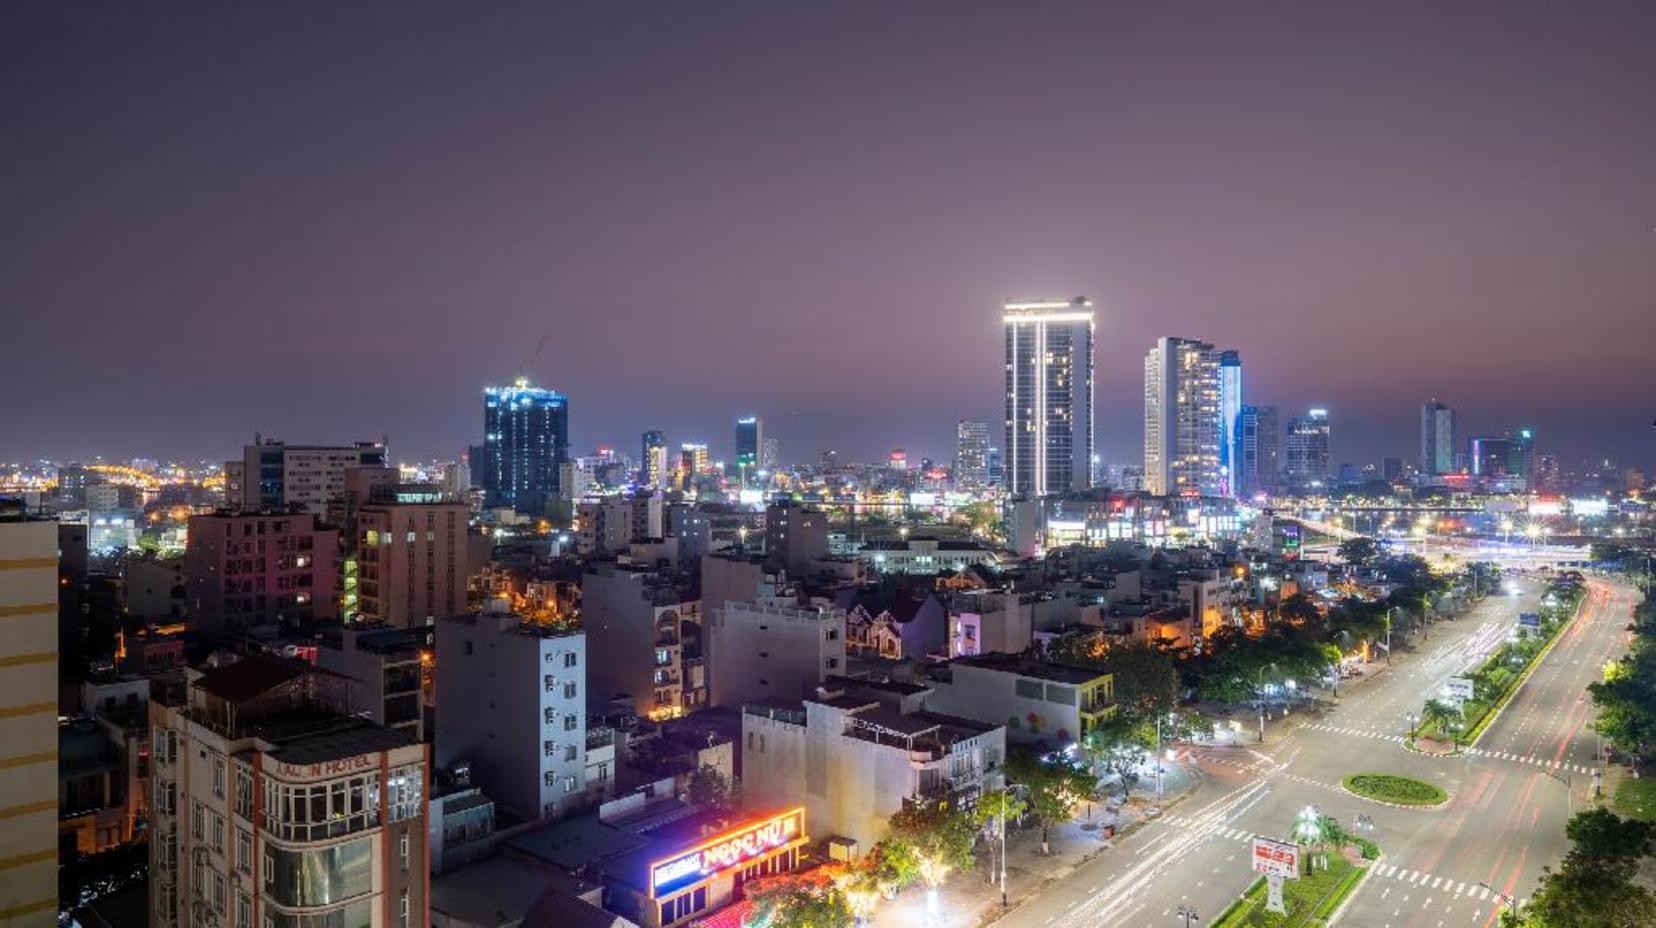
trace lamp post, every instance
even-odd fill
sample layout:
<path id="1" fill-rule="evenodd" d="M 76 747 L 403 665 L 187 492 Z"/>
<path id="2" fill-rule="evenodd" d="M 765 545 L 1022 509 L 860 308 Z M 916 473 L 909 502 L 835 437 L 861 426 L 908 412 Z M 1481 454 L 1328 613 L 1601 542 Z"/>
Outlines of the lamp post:
<path id="1" fill-rule="evenodd" d="M 1410 743 L 1414 742 L 1417 732 L 1417 727 L 1422 717 L 1414 713 L 1405 713 L 1405 718 L 1408 723 L 1408 738 Z"/>
<path id="2" fill-rule="evenodd" d="M 1185 905 L 1181 905 L 1176 912 L 1176 917 L 1182 919 L 1184 928 L 1192 928 L 1193 924 L 1200 920 L 1194 908 Z"/>
<path id="3" fill-rule="evenodd" d="M 998 876 L 1003 909 L 1008 907 L 1007 881 L 1006 804 L 1007 798 L 1003 791 L 1000 802 L 999 813 L 999 834 L 1001 846 L 1000 864 Z"/>
<path id="4" fill-rule="evenodd" d="M 1516 900 L 1511 896 L 1496 889 L 1485 882 L 1479 882 L 1477 885 L 1487 890 L 1494 895 L 1511 910 L 1517 912 L 1517 907 Z"/>
<path id="5" fill-rule="evenodd" d="M 1573 818 L 1573 790 L 1570 778 L 1568 774 L 1561 775 L 1555 771 L 1551 770 L 1543 771 L 1547 776 L 1560 783 L 1566 788 L 1567 810 L 1568 816 Z"/>

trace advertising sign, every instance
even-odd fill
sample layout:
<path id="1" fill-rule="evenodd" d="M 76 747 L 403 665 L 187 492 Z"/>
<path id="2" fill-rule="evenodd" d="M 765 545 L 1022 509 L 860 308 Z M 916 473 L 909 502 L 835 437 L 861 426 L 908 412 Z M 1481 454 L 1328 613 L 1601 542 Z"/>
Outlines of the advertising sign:
<path id="1" fill-rule="evenodd" d="M 1539 613 L 1535 612 L 1523 612 L 1518 615 L 1517 625 L 1520 629 L 1531 629 L 1538 630 L 1541 626 L 1541 617 Z"/>
<path id="2" fill-rule="evenodd" d="M 1290 878 L 1297 878 L 1300 870 L 1300 849 L 1298 845 L 1290 842 L 1285 842 L 1256 835 L 1253 839 L 1252 852 L 1252 868 L 1254 872 Z"/>
<path id="3" fill-rule="evenodd" d="M 683 853 L 652 865 L 650 869 L 651 894 L 657 897 L 663 896 L 722 871 L 745 866 L 753 859 L 780 848 L 805 841 L 804 809 L 795 809 L 768 819 L 746 825 L 716 837 Z"/>
<path id="4" fill-rule="evenodd" d="M 1474 699 L 1475 688 L 1473 679 L 1461 677 L 1452 677 L 1447 680 L 1444 689 L 1445 694 L 1450 698 L 1462 701 Z"/>

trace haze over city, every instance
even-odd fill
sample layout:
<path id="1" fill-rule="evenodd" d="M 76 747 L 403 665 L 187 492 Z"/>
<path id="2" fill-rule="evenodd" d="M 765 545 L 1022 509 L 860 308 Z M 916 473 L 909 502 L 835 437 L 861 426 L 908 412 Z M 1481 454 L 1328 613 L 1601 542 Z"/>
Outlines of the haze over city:
<path id="1" fill-rule="evenodd" d="M 1423 399 L 1451 401 L 1472 431 L 1531 425 L 1568 464 L 1605 456 L 1649 465 L 1652 415 L 1644 355 L 1656 336 L 1655 13 L 1648 4 L 1391 6 L 1385 14 L 1316 4 L 1164 9 L 1080 5 L 842 4 L 802 18 L 766 3 L 614 10 L 594 5 L 444 5 L 308 6 L 301 15 L 241 5 L 136 6 L 20 3 L 0 14 L 4 300 L 17 347 L 0 371 L 4 395 L 46 398 L 8 410 L 0 457 L 220 456 L 225 436 L 278 435 L 297 441 L 388 436 L 401 459 L 452 456 L 470 440 L 481 388 L 522 372 L 569 395 L 575 445 L 628 444 L 643 427 L 720 444 L 731 415 L 759 410 L 795 457 L 831 448 L 868 460 L 896 447 L 944 458 L 955 418 L 999 418 L 999 302 L 1087 294 L 1098 306 L 1097 448 L 1107 460 L 1134 461 L 1139 445 L 1141 356 L 1159 334 L 1232 344 L 1249 359 L 1252 397 L 1289 409 L 1330 408 L 1336 459 L 1365 463 L 1409 448 Z"/>
<path id="2" fill-rule="evenodd" d="M 871 2 L 13 2 L 0 15 L 0 928 L 1653 928 L 1656 913 L 1656 3 L 1642 2 Z"/>

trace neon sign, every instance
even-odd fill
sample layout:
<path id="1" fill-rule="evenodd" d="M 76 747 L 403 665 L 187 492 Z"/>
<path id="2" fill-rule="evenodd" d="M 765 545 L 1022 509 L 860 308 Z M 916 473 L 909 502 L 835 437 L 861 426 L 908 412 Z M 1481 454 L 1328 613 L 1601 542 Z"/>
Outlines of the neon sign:
<path id="1" fill-rule="evenodd" d="M 728 832 L 678 856 L 653 864 L 650 868 L 652 895 L 661 896 L 720 872 L 742 866 L 754 859 L 782 847 L 804 840 L 804 809 L 796 809 L 765 820 Z"/>

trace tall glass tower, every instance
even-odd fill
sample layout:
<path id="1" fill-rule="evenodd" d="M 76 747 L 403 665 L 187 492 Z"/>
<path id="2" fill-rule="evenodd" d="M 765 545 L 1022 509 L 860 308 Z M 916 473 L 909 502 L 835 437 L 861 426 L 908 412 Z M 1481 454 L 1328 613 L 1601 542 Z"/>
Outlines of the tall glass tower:
<path id="1" fill-rule="evenodd" d="M 1010 302 L 1003 305 L 1005 336 L 1005 468 L 1007 489 L 1014 495 L 1039 496 L 1089 488 L 1094 439 L 1092 402 L 1093 382 L 1094 315 L 1090 301 L 1080 297 L 1067 302 Z"/>
<path id="2" fill-rule="evenodd" d="M 1242 362 L 1236 350 L 1225 350 L 1219 356 L 1220 398 L 1220 462 L 1222 490 L 1225 496 L 1236 497 L 1239 490 L 1240 448 L 1239 429 L 1243 398 Z"/>
<path id="3" fill-rule="evenodd" d="M 737 420 L 735 430 L 735 463 L 741 484 L 746 487 L 755 484 L 763 446 L 763 431 L 762 422 L 757 415 L 748 415 Z"/>
<path id="4" fill-rule="evenodd" d="M 1155 495 L 1222 496 L 1226 490 L 1222 463 L 1228 430 L 1223 425 L 1224 379 L 1221 352 L 1209 343 L 1187 338 L 1161 337 L 1146 356 L 1144 382 L 1144 484 L 1147 491 Z M 1232 369 L 1239 416 L 1240 412 L 1240 361 Z"/>
<path id="5" fill-rule="evenodd" d="M 520 512 L 537 516 L 545 512 L 548 504 L 560 491 L 560 466 L 568 461 L 568 405 L 566 397 L 554 391 L 532 386 L 526 378 L 519 378 L 509 387 L 487 387 L 484 392 L 485 419 L 483 481 L 488 506 L 510 506 Z"/>
<path id="6" fill-rule="evenodd" d="M 668 450 L 665 432 L 658 430 L 649 430 L 642 433 L 642 452 L 641 483 L 651 488 L 662 488 L 666 486 L 669 472 L 668 461 Z"/>

